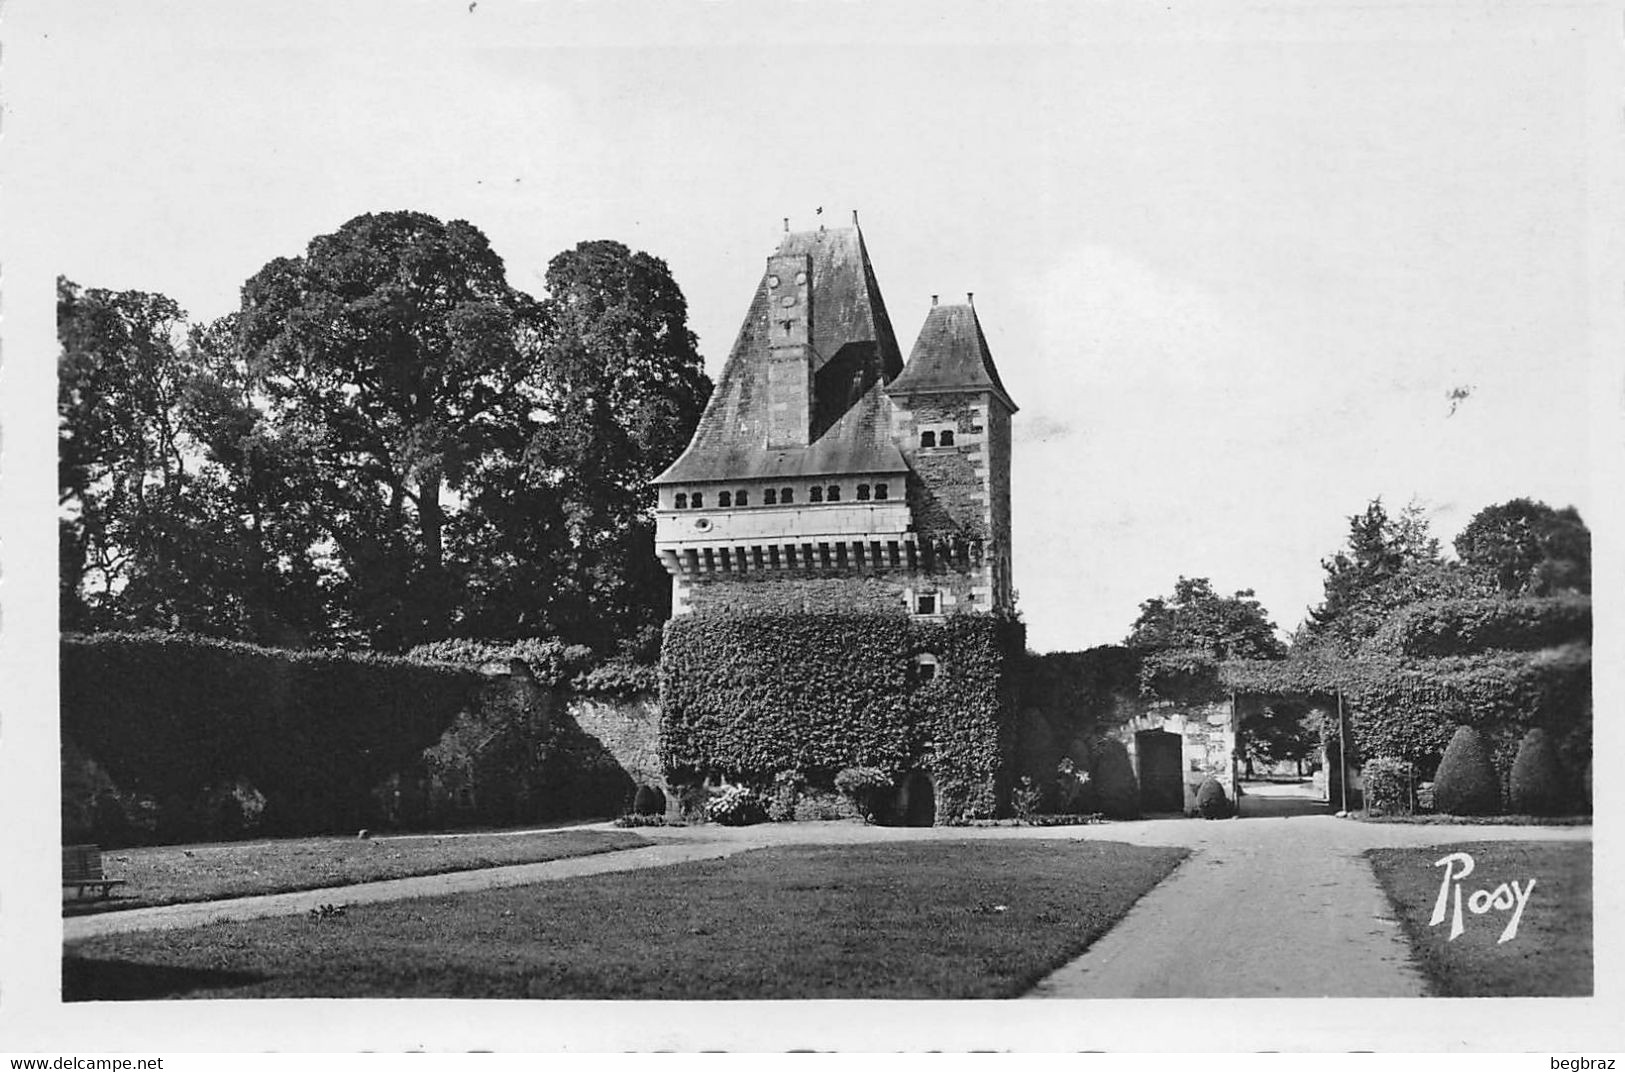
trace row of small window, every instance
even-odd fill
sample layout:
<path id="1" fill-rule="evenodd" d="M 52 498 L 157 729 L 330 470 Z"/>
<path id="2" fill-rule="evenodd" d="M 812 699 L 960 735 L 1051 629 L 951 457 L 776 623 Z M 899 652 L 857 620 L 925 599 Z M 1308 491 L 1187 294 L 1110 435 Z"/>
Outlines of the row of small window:
<path id="1" fill-rule="evenodd" d="M 955 433 L 950 430 L 943 430 L 939 432 L 931 431 L 923 431 L 920 436 L 920 444 L 921 448 L 950 447 L 955 445 Z"/>
<path id="2" fill-rule="evenodd" d="M 889 499 L 889 485 L 885 483 L 870 484 L 861 483 L 856 486 L 856 501 L 884 501 Z M 830 485 L 826 487 L 814 486 L 809 491 L 810 503 L 839 502 L 842 497 L 841 485 Z M 716 500 L 718 508 L 746 507 L 750 505 L 748 491 L 742 489 L 736 492 L 721 491 Z M 786 487 L 781 489 L 766 489 L 763 494 L 763 506 L 794 504 L 794 488 Z M 679 493 L 674 496 L 675 509 L 701 509 L 705 506 L 703 492 Z"/>

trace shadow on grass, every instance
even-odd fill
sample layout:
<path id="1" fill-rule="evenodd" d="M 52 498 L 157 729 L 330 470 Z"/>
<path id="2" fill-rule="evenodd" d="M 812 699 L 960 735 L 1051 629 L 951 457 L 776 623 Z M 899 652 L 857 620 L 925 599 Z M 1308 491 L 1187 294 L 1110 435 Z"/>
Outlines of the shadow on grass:
<path id="1" fill-rule="evenodd" d="M 92 959 L 69 955 L 63 958 L 63 1002 L 159 999 L 181 995 L 198 989 L 222 989 L 243 986 L 262 981 L 265 976 L 248 972 L 147 964 L 129 961 Z"/>

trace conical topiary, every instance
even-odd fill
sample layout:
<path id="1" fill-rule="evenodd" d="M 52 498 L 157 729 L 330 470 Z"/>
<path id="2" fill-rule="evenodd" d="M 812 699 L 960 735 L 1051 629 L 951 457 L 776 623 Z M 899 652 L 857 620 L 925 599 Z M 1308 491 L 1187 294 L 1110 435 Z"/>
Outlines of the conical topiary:
<path id="1" fill-rule="evenodd" d="M 645 784 L 639 785 L 634 795 L 633 812 L 641 816 L 663 815 L 667 807 L 663 791 L 656 787 Z"/>
<path id="2" fill-rule="evenodd" d="M 1206 819 L 1214 819 L 1229 818 L 1233 813 L 1231 803 L 1221 783 L 1212 778 L 1207 778 L 1201 784 L 1196 795 L 1196 809 L 1199 815 Z"/>
<path id="3" fill-rule="evenodd" d="M 1538 727 L 1527 731 L 1520 744 L 1510 775 L 1511 808 L 1516 813 L 1534 815 L 1555 815 L 1566 811 L 1570 798 L 1556 751 L 1545 732 Z"/>
<path id="4" fill-rule="evenodd" d="M 1490 758 L 1490 750 L 1482 733 L 1472 726 L 1459 726 L 1442 756 L 1434 781 L 1433 798 L 1435 810 L 1442 813 L 1460 815 L 1484 815 L 1497 813 L 1499 806 L 1498 779 Z"/>
<path id="5" fill-rule="evenodd" d="M 1136 819 L 1140 813 L 1139 788 L 1127 750 L 1122 742 L 1111 739 L 1101 741 L 1095 752 L 1092 776 L 1096 786 L 1100 811 L 1109 819 Z"/>

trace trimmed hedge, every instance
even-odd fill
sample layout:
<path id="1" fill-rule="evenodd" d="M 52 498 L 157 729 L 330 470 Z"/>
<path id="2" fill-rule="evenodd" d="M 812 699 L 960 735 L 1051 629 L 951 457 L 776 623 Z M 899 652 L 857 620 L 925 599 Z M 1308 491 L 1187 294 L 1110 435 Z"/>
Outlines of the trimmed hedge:
<path id="1" fill-rule="evenodd" d="M 1497 775 L 1491 762 L 1489 747 L 1481 732 L 1472 726 L 1463 725 L 1457 728 L 1444 752 L 1433 784 L 1433 803 L 1436 811 L 1454 815 L 1482 815 L 1495 814 L 1499 808 L 1500 798 Z"/>
<path id="2" fill-rule="evenodd" d="M 1514 813 L 1543 816 L 1561 814 L 1568 810 L 1578 795 L 1565 779 L 1555 750 L 1543 729 L 1530 729 L 1521 742 L 1510 774 L 1510 805 Z"/>
<path id="3" fill-rule="evenodd" d="M 1202 782 L 1196 794 L 1196 811 L 1203 819 L 1219 819 L 1230 818 L 1233 814 L 1232 805 L 1221 783 L 1210 776 Z"/>
<path id="4" fill-rule="evenodd" d="M 940 623 L 921 622 L 900 614 L 836 614 L 687 615 L 666 623 L 661 666 L 662 755 L 674 783 L 718 776 L 767 788 L 781 771 L 800 771 L 814 787 L 832 787 L 836 774 L 847 767 L 872 766 L 895 778 L 917 768 L 930 771 L 941 814 L 959 818 L 990 817 L 1005 804 L 1007 759 L 1012 749 L 1013 677 L 1024 646 L 1020 623 L 991 616 L 957 614 Z M 930 653 L 939 661 L 935 677 L 922 680 L 915 656 Z"/>
<path id="5" fill-rule="evenodd" d="M 475 667 L 518 660 L 524 663 L 538 684 L 548 688 L 565 688 L 579 695 L 624 696 L 656 692 L 659 686 L 658 666 L 621 657 L 602 659 L 588 646 L 566 644 L 561 640 L 528 638 L 510 642 L 498 642 L 464 639 L 450 639 L 419 645 L 407 653 L 407 658 L 417 662 L 462 664 Z"/>
<path id="6" fill-rule="evenodd" d="M 1388 654 L 1418 656 L 1449 656 L 1496 650 L 1532 651 L 1577 642 L 1589 642 L 1592 634 L 1592 611 L 1590 598 L 1572 596 L 1543 598 L 1486 598 L 1433 601 L 1406 608 L 1378 630 L 1371 642 L 1372 650 Z"/>
<path id="7" fill-rule="evenodd" d="M 95 759 L 121 791 L 156 801 L 164 814 L 157 838 L 192 835 L 182 816 L 212 788 L 245 779 L 266 798 L 260 829 L 268 833 L 300 833 L 356 829 L 369 811 L 368 793 L 375 784 L 417 759 L 474 699 L 484 679 L 467 668 L 372 654 L 276 650 L 216 639 L 163 633 L 64 635 L 60 647 L 62 733 Z"/>

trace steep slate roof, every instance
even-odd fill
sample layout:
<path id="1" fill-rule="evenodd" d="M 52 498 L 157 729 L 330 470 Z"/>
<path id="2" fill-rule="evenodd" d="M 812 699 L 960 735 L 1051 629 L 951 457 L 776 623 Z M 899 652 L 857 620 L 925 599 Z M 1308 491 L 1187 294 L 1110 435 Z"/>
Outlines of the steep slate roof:
<path id="1" fill-rule="evenodd" d="M 907 466 L 890 436 L 890 403 L 880 389 L 902 371 L 900 352 L 858 228 L 854 227 L 786 234 L 775 255 L 802 254 L 811 256 L 811 339 L 814 397 L 809 446 L 767 449 L 767 386 L 769 306 L 766 269 L 708 406 L 685 453 L 653 482 L 661 484 L 770 477 L 905 472 Z"/>
<path id="2" fill-rule="evenodd" d="M 1015 413 L 1017 409 L 1000 380 L 973 305 L 933 305 L 912 350 L 908 361 L 901 374 L 885 388 L 888 395 L 927 394 L 982 389 L 991 391 Z"/>

